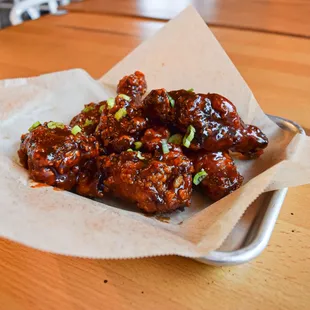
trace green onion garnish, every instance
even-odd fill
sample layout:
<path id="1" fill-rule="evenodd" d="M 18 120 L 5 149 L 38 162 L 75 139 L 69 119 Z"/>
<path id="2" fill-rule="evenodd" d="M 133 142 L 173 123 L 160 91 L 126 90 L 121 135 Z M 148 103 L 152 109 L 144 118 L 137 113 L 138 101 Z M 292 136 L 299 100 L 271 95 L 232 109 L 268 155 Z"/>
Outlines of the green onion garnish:
<path id="1" fill-rule="evenodd" d="M 54 122 L 52 121 L 48 123 L 47 126 L 49 129 L 53 129 L 57 128 L 64 129 L 65 125 L 64 124 L 59 122 Z"/>
<path id="2" fill-rule="evenodd" d="M 171 136 L 168 140 L 169 143 L 178 144 L 176 145 L 181 145 L 182 141 L 182 137 L 183 138 L 181 134 L 175 134 Z"/>
<path id="3" fill-rule="evenodd" d="M 191 88 L 186 91 L 190 92 L 194 92 L 194 90 L 195 89 Z"/>
<path id="4" fill-rule="evenodd" d="M 140 160 L 144 160 L 146 158 L 144 157 L 143 157 L 140 151 L 137 152 L 137 156 Z"/>
<path id="5" fill-rule="evenodd" d="M 107 101 L 108 108 L 111 109 L 115 104 L 115 98 L 111 97 L 112 98 L 108 98 Z"/>
<path id="6" fill-rule="evenodd" d="M 189 148 L 190 144 L 194 137 L 195 132 L 196 132 L 195 128 L 191 125 L 189 125 L 187 129 L 187 135 L 184 136 L 183 141 L 183 145 L 188 148 Z"/>
<path id="7" fill-rule="evenodd" d="M 82 111 L 82 112 L 87 113 L 92 110 L 94 110 L 94 107 L 92 106 L 89 106 L 85 107 Z"/>
<path id="8" fill-rule="evenodd" d="M 127 112 L 125 108 L 120 108 L 115 114 L 114 116 L 117 121 L 118 121 L 122 118 L 127 115 Z"/>
<path id="9" fill-rule="evenodd" d="M 105 104 L 102 104 L 99 109 L 99 112 L 102 113 L 105 107 Z"/>
<path id="10" fill-rule="evenodd" d="M 134 142 L 135 148 L 137 150 L 139 150 L 142 146 L 142 142 L 138 141 L 136 142 Z"/>
<path id="11" fill-rule="evenodd" d="M 162 148 L 163 154 L 165 154 L 169 153 L 169 145 L 168 145 L 166 140 L 162 140 Z"/>
<path id="12" fill-rule="evenodd" d="M 81 128 L 77 125 L 76 125 L 72 128 L 71 132 L 74 136 L 75 135 L 79 133 L 80 131 L 81 133 Z"/>
<path id="13" fill-rule="evenodd" d="M 37 127 L 41 125 L 42 124 L 38 121 L 36 121 L 36 122 L 32 124 L 32 126 L 27 130 L 30 132 L 37 128 Z"/>
<path id="14" fill-rule="evenodd" d="M 193 183 L 196 185 L 198 185 L 207 175 L 207 173 L 202 169 L 200 172 L 196 173 L 193 179 Z"/>
<path id="15" fill-rule="evenodd" d="M 136 152 L 137 153 L 137 157 L 141 160 L 144 160 L 145 159 L 142 155 L 140 151 L 134 151 L 134 150 L 130 148 L 126 150 L 128 151 L 126 152 Z"/>
<path id="16" fill-rule="evenodd" d="M 127 101 L 130 101 L 131 99 L 128 95 L 122 94 L 117 95 Z"/>
<path id="17" fill-rule="evenodd" d="M 84 125 L 84 127 L 89 126 L 94 124 L 94 122 L 92 120 L 86 119 Z"/>
<path id="18" fill-rule="evenodd" d="M 171 107 L 174 107 L 175 105 L 175 101 L 167 92 L 167 94 Z"/>

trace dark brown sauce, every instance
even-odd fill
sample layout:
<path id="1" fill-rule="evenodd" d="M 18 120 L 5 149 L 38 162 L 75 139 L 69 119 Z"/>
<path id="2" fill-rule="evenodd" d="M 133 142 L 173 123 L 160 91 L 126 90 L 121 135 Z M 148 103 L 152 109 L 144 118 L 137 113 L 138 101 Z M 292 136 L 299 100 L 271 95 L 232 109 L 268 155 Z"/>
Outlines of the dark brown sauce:
<path id="1" fill-rule="evenodd" d="M 50 186 L 44 183 L 37 183 L 32 185 L 31 184 L 31 188 L 39 188 L 44 187 L 48 187 Z"/>
<path id="2" fill-rule="evenodd" d="M 146 214 L 142 214 L 146 217 L 153 218 L 159 221 L 166 223 L 170 223 L 170 217 L 161 215 L 150 214 L 144 213 Z"/>
<path id="3" fill-rule="evenodd" d="M 145 214 L 142 214 L 146 217 L 150 217 L 148 218 L 154 217 L 154 214 L 143 213 Z"/>
<path id="4" fill-rule="evenodd" d="M 56 191 L 63 191 L 65 190 L 57 187 L 53 187 L 53 190 Z"/>
<path id="5" fill-rule="evenodd" d="M 170 217 L 158 215 L 154 217 L 156 218 L 155 219 L 159 220 L 160 221 L 165 223 L 169 223 L 170 221 Z"/>

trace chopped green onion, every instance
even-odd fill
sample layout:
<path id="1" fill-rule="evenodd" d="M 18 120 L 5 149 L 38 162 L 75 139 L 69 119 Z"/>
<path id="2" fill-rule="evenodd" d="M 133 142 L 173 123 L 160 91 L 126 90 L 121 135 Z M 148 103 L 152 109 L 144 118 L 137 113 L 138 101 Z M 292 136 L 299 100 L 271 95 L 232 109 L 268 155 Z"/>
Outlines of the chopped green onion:
<path id="1" fill-rule="evenodd" d="M 92 106 L 89 106 L 85 107 L 82 111 L 82 112 L 87 113 L 92 110 L 94 110 L 94 107 Z"/>
<path id="2" fill-rule="evenodd" d="M 108 98 L 107 101 L 108 108 L 111 109 L 115 104 L 115 98 L 111 97 L 112 98 Z"/>
<path id="3" fill-rule="evenodd" d="M 166 140 L 162 140 L 162 148 L 163 154 L 165 154 L 169 153 L 169 145 L 168 145 Z"/>
<path id="4" fill-rule="evenodd" d="M 167 94 L 171 107 L 174 107 L 175 105 L 175 101 L 167 92 Z"/>
<path id="5" fill-rule="evenodd" d="M 142 142 L 138 141 L 136 142 L 134 142 L 135 148 L 137 150 L 139 150 L 142 146 Z"/>
<path id="6" fill-rule="evenodd" d="M 36 121 L 36 122 L 32 124 L 32 126 L 27 130 L 30 132 L 37 128 L 37 127 L 41 125 L 42 124 L 38 121 Z"/>
<path id="7" fill-rule="evenodd" d="M 130 101 L 131 99 L 128 95 L 122 94 L 117 95 L 127 101 Z"/>
<path id="8" fill-rule="evenodd" d="M 140 160 L 144 160 L 145 159 L 142 155 L 140 151 L 134 151 L 134 150 L 130 148 L 126 150 L 128 151 L 126 152 L 137 152 L 137 156 Z"/>
<path id="9" fill-rule="evenodd" d="M 182 135 L 180 134 L 175 134 L 171 136 L 168 140 L 169 143 L 178 144 L 176 145 L 181 145 L 182 141 Z"/>
<path id="10" fill-rule="evenodd" d="M 89 126 L 94 124 L 94 122 L 92 120 L 86 119 L 84 125 L 84 127 Z"/>
<path id="11" fill-rule="evenodd" d="M 81 133 L 81 128 L 77 125 L 76 125 L 72 128 L 71 132 L 74 136 L 75 135 L 79 133 L 80 131 Z"/>
<path id="12" fill-rule="evenodd" d="M 99 109 L 99 112 L 102 113 L 105 107 L 105 104 L 102 104 Z"/>
<path id="13" fill-rule="evenodd" d="M 127 112 L 125 108 L 120 108 L 115 114 L 114 116 L 117 121 L 118 121 L 122 118 L 127 115 Z"/>
<path id="14" fill-rule="evenodd" d="M 197 185 L 207 176 L 207 172 L 206 172 L 202 169 L 200 172 L 196 173 L 193 179 L 193 183 L 196 185 Z"/>
<path id="15" fill-rule="evenodd" d="M 195 89 L 191 88 L 186 91 L 190 92 L 194 92 L 194 90 Z"/>
<path id="16" fill-rule="evenodd" d="M 195 132 L 196 132 L 195 128 L 191 125 L 189 125 L 187 129 L 187 135 L 184 136 L 183 141 L 183 145 L 188 148 L 189 148 L 190 144 L 194 137 Z"/>
<path id="17" fill-rule="evenodd" d="M 140 160 L 144 160 L 146 158 L 144 157 L 143 157 L 140 151 L 137 152 L 137 156 Z"/>
<path id="18" fill-rule="evenodd" d="M 47 126 L 49 129 L 53 129 L 57 128 L 64 129 L 65 125 L 64 124 L 59 122 L 54 122 L 52 121 L 48 123 Z"/>

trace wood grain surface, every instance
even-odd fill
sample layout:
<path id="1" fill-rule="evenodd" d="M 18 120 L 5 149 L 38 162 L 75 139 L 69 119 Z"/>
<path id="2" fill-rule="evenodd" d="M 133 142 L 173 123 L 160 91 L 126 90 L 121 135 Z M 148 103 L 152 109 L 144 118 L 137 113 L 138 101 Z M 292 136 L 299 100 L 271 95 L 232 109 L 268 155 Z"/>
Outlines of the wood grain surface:
<path id="1" fill-rule="evenodd" d="M 66 9 L 77 12 L 94 13 L 106 13 L 118 15 L 128 15 L 132 16 L 159 19 L 170 19 L 174 17 L 187 6 L 191 4 L 195 7 L 202 16 L 206 22 L 211 24 L 246 29 L 253 29 L 270 32 L 278 32 L 293 35 L 310 37 L 310 24 L 309 20 L 310 12 L 310 2 L 307 0 L 238 0 L 158 0 L 154 1 L 150 0 L 104 0 L 86 0 L 79 2 L 70 4 Z"/>
<path id="2" fill-rule="evenodd" d="M 162 257 L 134 260 L 91 260 L 66 257 L 40 252 L 0 238 L 0 309 L 10 310 L 57 309 L 71 310 L 80 309 L 259 309 L 310 309 L 310 272 L 308 267 L 310 262 L 310 208 L 310 186 L 303 186 L 289 190 L 269 245 L 260 257 L 249 263 L 233 267 L 219 268 L 207 266 L 189 259 L 178 257 Z M 163 22 L 134 18 L 94 14 L 73 13 L 63 16 L 51 16 L 0 31 L 0 79 L 27 76 L 78 67 L 84 68 L 95 78 L 99 77 L 140 43 L 163 26 Z M 265 111 L 290 118 L 309 128 L 310 102 L 310 40 L 285 36 L 217 27 L 212 26 L 212 30 L 248 83 Z"/>
<path id="3" fill-rule="evenodd" d="M 73 13 L 63 16 L 48 16 L 36 21 L 26 23 L 20 26 L 8 28 L 0 33 L 0 79 L 33 75 L 79 67 L 88 71 L 94 78 L 98 78 L 143 41 L 161 28 L 165 22 L 153 21 L 147 21 L 135 18 L 92 14 Z M 309 114 L 300 112 L 309 109 L 310 87 L 310 40 L 281 35 L 214 27 L 210 27 L 215 35 L 250 86 L 265 112 L 289 118 L 309 129 Z"/>

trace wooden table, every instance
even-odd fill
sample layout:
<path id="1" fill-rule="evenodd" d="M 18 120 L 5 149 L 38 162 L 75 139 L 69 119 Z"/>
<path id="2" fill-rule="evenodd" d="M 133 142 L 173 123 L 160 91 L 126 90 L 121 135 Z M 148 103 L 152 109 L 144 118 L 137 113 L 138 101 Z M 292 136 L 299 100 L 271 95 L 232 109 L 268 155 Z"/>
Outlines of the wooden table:
<path id="1" fill-rule="evenodd" d="M 0 308 L 13 310 L 56 309 L 199 309 L 310 309 L 310 274 L 309 270 L 310 256 L 309 240 L 310 236 L 310 212 L 308 204 L 310 197 L 310 185 L 290 189 L 268 247 L 258 258 L 247 264 L 235 267 L 217 268 L 208 266 L 180 257 L 162 257 L 134 260 L 91 260 L 66 257 L 40 252 L 0 238 Z M 165 22 L 138 18 L 100 14 L 72 13 L 57 17 L 50 16 L 12 28 L 0 31 L 0 79 L 25 76 L 77 67 L 84 68 L 95 78 L 99 77 L 142 41 L 163 26 Z M 310 39 L 225 28 L 214 26 L 212 30 L 249 84 L 263 108 L 267 112 L 291 118 L 309 129 L 310 97 Z"/>
<path id="2" fill-rule="evenodd" d="M 278 0 L 208 0 L 158 0 L 154 1 L 148 0 L 104 0 L 85 0 L 71 3 L 66 9 L 74 12 L 95 13 L 106 13 L 110 14 L 149 18 L 163 20 L 167 20 L 173 18 L 181 11 L 190 4 L 194 6 L 208 24 L 240 29 L 253 29 L 268 32 L 279 33 L 302 37 L 310 37 L 310 23 L 309 23 L 310 9 L 309 0 L 286 0 L 282 1 Z"/>

